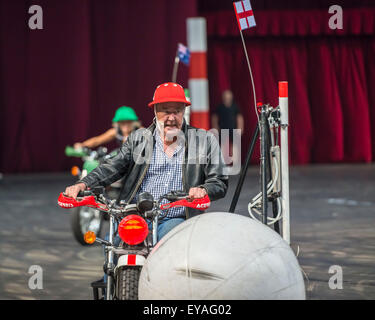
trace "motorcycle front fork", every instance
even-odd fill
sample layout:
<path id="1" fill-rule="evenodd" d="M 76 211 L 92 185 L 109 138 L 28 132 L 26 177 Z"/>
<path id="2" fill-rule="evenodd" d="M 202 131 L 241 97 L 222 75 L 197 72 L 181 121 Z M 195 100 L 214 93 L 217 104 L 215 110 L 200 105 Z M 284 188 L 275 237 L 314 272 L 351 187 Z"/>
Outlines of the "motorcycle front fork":
<path id="1" fill-rule="evenodd" d="M 106 271 L 108 276 L 107 279 L 106 300 L 112 300 L 113 298 L 113 292 L 112 292 L 114 277 L 113 273 L 114 271 L 114 254 L 113 250 L 108 250 L 107 255 L 107 262 Z M 109 240 L 109 242 L 113 244 L 114 242 L 114 232 L 115 232 L 114 228 L 115 220 L 113 216 L 111 214 L 110 219 Z"/>
<path id="2" fill-rule="evenodd" d="M 158 239 L 157 238 L 158 234 L 157 230 L 158 232 L 158 215 L 155 215 L 153 219 L 152 228 L 152 242 L 153 248 L 156 244 Z"/>
<path id="3" fill-rule="evenodd" d="M 109 249 L 107 252 L 107 261 L 106 265 L 107 281 L 106 296 L 106 300 L 112 300 L 113 298 L 113 294 L 114 272 L 114 267 L 115 269 L 114 260 L 114 254 L 113 250 Z M 155 246 L 157 242 L 158 231 L 158 215 L 155 215 L 153 219 L 152 228 L 152 246 Z M 108 241 L 113 244 L 114 243 L 115 227 L 115 220 L 113 216 L 111 214 L 110 218 L 110 222 L 109 237 Z"/>

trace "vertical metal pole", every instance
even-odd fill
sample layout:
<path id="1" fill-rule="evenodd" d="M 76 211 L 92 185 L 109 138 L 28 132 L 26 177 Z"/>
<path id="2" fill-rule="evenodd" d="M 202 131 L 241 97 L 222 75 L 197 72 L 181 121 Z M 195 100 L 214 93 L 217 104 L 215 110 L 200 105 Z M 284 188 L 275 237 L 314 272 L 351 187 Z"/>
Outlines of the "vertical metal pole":
<path id="1" fill-rule="evenodd" d="M 267 192 L 267 163 L 266 159 L 268 151 L 267 144 L 266 134 L 267 126 L 267 113 L 266 106 L 263 105 L 262 108 L 260 117 L 261 135 L 260 143 L 261 153 L 260 159 L 261 165 L 261 180 L 262 202 L 262 209 L 263 223 L 267 225 L 267 212 L 268 206 L 267 208 L 268 203 Z"/>
<path id="2" fill-rule="evenodd" d="M 177 74 L 179 62 L 180 60 L 178 54 L 178 48 L 176 54 L 176 56 L 175 57 L 173 70 L 172 77 L 172 82 L 176 83 L 177 79 Z"/>
<path id="3" fill-rule="evenodd" d="M 254 105 L 255 111 L 258 121 L 257 125 L 260 125 L 260 122 L 257 110 L 256 94 L 254 81 L 251 67 L 247 51 L 245 43 L 242 32 L 240 29 L 240 34 L 244 51 L 248 67 L 251 80 L 252 87 L 253 91 Z"/>
<path id="4" fill-rule="evenodd" d="M 106 299 L 108 300 L 112 300 L 112 289 L 113 279 L 113 275 L 109 274 L 107 274 L 107 282 Z M 109 223 L 110 223 L 109 237 L 109 241 L 112 245 L 114 242 L 114 218 L 111 214 Z M 112 250 L 110 248 L 110 251 L 108 253 L 108 258 L 107 267 L 112 268 L 113 268 L 114 254 Z"/>
<path id="5" fill-rule="evenodd" d="M 270 182 L 273 179 L 278 179 L 278 177 L 274 176 L 274 173 L 273 173 L 271 161 L 274 159 L 271 155 L 271 148 L 275 146 L 274 135 L 274 127 L 270 127 L 270 126 L 267 120 L 266 125 L 267 123 L 267 156 L 268 154 L 267 161 L 267 166 L 269 173 L 269 178 Z M 276 199 L 272 199 L 272 207 L 273 217 L 276 218 L 277 216 L 278 210 L 277 203 Z M 273 224 L 274 226 L 274 230 L 278 233 L 280 234 L 279 221 L 277 221 Z M 275 184 L 274 191 L 277 187 L 277 185 Z M 268 185 L 268 180 L 267 183 Z"/>
<path id="6" fill-rule="evenodd" d="M 259 134 L 259 125 L 257 124 L 254 132 L 252 138 L 246 158 L 244 165 L 242 166 L 239 180 L 230 206 L 229 212 L 234 213 L 239 197 L 248 168 L 253 153 L 254 147 L 258 138 Z"/>
<path id="7" fill-rule="evenodd" d="M 157 233 L 158 227 L 158 215 L 155 215 L 155 216 L 153 220 L 152 230 L 153 234 L 153 246 L 155 246 L 157 242 L 157 238 L 158 232 Z"/>
<path id="8" fill-rule="evenodd" d="M 279 81 L 279 95 L 280 117 L 280 127 L 281 125 L 280 134 L 281 162 L 281 199 L 283 219 L 282 228 L 282 234 L 285 241 L 290 245 L 290 214 L 289 191 L 289 171 L 288 130 L 288 81 Z"/>

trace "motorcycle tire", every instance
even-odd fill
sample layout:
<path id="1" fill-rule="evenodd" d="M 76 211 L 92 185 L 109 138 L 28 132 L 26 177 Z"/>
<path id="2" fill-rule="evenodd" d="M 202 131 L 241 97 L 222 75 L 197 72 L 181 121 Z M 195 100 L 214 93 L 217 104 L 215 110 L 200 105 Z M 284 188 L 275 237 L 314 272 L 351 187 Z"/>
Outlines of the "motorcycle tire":
<path id="1" fill-rule="evenodd" d="M 100 234 L 103 224 L 103 215 L 97 210 L 92 208 L 84 207 L 78 207 L 73 210 L 71 217 L 71 226 L 73 235 L 77 242 L 84 246 L 88 246 L 90 244 L 87 244 L 84 240 L 84 233 L 90 230 L 84 230 L 90 228 L 84 228 L 84 226 L 82 226 L 82 214 L 83 214 L 85 210 L 94 210 L 96 215 L 98 215 L 97 220 L 96 227 L 89 231 L 94 231 L 97 236 L 100 236 Z"/>
<path id="2" fill-rule="evenodd" d="M 138 300 L 138 290 L 139 280 L 141 269 L 140 267 L 129 267 L 127 268 L 123 268 L 118 271 L 117 284 L 117 300 Z"/>

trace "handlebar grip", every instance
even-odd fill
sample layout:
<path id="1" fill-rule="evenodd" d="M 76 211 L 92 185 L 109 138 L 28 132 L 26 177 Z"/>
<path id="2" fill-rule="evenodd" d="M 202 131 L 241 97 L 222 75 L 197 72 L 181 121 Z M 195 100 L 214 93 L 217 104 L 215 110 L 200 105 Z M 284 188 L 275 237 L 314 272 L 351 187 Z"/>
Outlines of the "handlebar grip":
<path id="1" fill-rule="evenodd" d="M 182 191 L 172 191 L 166 195 L 165 198 L 169 201 L 175 201 L 184 199 L 189 195 L 186 192 Z"/>
<path id="2" fill-rule="evenodd" d="M 104 193 L 105 192 L 105 188 L 101 186 L 96 186 L 98 187 L 94 187 L 89 190 L 80 191 L 77 196 L 80 197 L 90 196 L 93 195 L 97 196 Z"/>
<path id="3" fill-rule="evenodd" d="M 87 152 L 83 150 L 77 150 L 70 146 L 67 146 L 65 149 L 65 155 L 72 157 L 83 157 L 87 155 Z"/>
<path id="4" fill-rule="evenodd" d="M 83 197 L 92 195 L 92 192 L 89 190 L 83 190 L 85 191 L 80 191 L 77 196 L 79 197 Z"/>

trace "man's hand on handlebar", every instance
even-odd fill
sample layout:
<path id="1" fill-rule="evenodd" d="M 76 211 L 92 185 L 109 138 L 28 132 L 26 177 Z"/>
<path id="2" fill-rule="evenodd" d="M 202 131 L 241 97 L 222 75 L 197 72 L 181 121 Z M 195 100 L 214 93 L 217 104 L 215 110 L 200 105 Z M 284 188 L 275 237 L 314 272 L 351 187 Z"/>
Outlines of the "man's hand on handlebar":
<path id="1" fill-rule="evenodd" d="M 78 194 L 80 191 L 84 191 L 86 189 L 86 185 L 83 183 L 79 183 L 74 185 L 73 185 L 66 188 L 65 191 L 65 195 L 72 198 L 76 199 Z"/>
<path id="2" fill-rule="evenodd" d="M 207 191 L 203 188 L 198 187 L 194 187 L 189 190 L 189 198 L 192 200 L 202 198 L 206 196 L 207 195 Z"/>
<path id="3" fill-rule="evenodd" d="M 75 148 L 73 149 L 80 150 L 83 148 L 83 144 L 79 142 L 75 143 L 73 147 Z"/>

